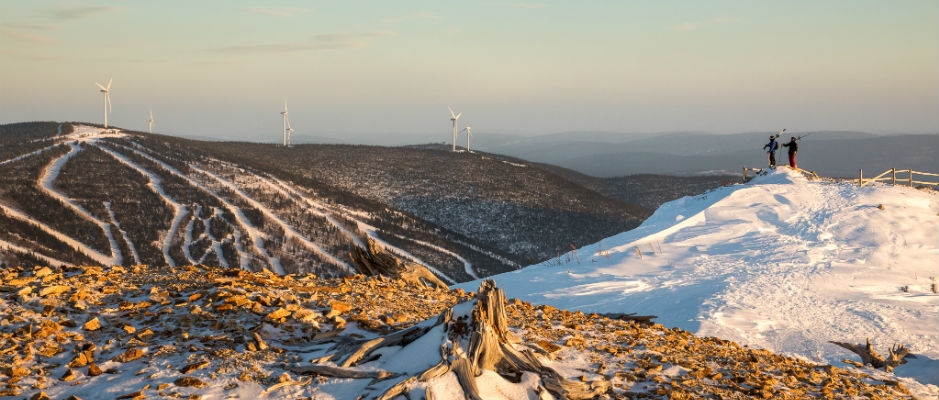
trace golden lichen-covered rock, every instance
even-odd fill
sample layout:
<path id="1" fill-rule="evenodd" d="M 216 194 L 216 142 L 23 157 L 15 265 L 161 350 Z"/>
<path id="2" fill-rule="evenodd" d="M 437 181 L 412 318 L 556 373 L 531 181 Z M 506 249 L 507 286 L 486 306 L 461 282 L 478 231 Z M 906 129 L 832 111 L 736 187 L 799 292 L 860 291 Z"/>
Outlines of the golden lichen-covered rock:
<path id="1" fill-rule="evenodd" d="M 263 318 L 267 321 L 276 322 L 280 322 L 291 315 L 290 311 L 284 308 L 278 308 L 278 309 L 268 314 Z"/>
<path id="2" fill-rule="evenodd" d="M 98 318 L 99 317 L 96 317 L 89 320 L 83 325 L 83 329 L 87 331 L 95 331 L 101 328 L 101 324 Z"/>
<path id="3" fill-rule="evenodd" d="M 92 363 L 88 365 L 87 375 L 92 377 L 100 375 L 104 372 L 103 371 L 96 363 Z"/>
<path id="4" fill-rule="evenodd" d="M 76 368 L 85 366 L 94 360 L 90 358 L 86 352 L 80 352 L 68 363 L 68 367 L 72 368 Z"/>
<path id="5" fill-rule="evenodd" d="M 54 296 L 66 293 L 72 289 L 68 286 L 64 285 L 55 285 L 49 286 L 40 289 L 39 296 L 44 297 Z"/>
<path id="6" fill-rule="evenodd" d="M 112 361 L 115 361 L 123 363 L 131 362 L 140 358 L 145 354 L 143 350 L 138 347 L 134 347 L 129 349 L 112 359 Z"/>
<path id="7" fill-rule="evenodd" d="M 329 302 L 330 310 L 326 315 L 327 318 L 340 315 L 347 312 L 351 310 L 352 308 L 351 304 L 341 301 L 333 301 Z"/>
<path id="8" fill-rule="evenodd" d="M 176 386 L 185 387 L 190 387 L 201 388 L 207 386 L 207 384 L 201 380 L 197 378 L 191 377 L 183 377 L 175 380 L 174 383 Z"/>

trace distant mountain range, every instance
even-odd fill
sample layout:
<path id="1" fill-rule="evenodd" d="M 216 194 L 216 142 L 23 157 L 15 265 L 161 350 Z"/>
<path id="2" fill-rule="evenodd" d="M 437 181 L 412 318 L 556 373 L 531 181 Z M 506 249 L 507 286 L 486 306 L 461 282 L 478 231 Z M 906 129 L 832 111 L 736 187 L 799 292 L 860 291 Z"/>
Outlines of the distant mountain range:
<path id="1" fill-rule="evenodd" d="M 570 133 L 544 137 L 528 138 L 489 145 L 479 139 L 481 149 L 543 163 L 556 165 L 599 177 L 610 177 L 645 173 L 658 174 L 697 174 L 713 171 L 723 171 L 736 174 L 744 167 L 763 167 L 767 165 L 766 155 L 762 148 L 768 141 L 770 133 L 753 133 L 720 135 L 696 133 L 679 133 L 640 137 Z M 868 174 L 876 174 L 890 168 L 911 169 L 927 172 L 939 172 L 939 163 L 936 156 L 939 152 L 939 135 L 933 134 L 881 136 L 862 132 L 837 131 L 786 133 L 780 139 L 788 143 L 790 136 L 802 136 L 797 161 L 800 167 L 826 176 L 839 177 L 853 177 L 862 169 Z M 787 164 L 786 149 L 776 155 L 779 164 Z"/>
<path id="2" fill-rule="evenodd" d="M 657 133 L 626 133 L 583 131 L 530 136 L 506 134 L 490 134 L 474 131 L 473 149 L 520 158 L 529 161 L 559 166 L 597 177 L 614 177 L 637 174 L 690 175 L 715 172 L 737 174 L 744 167 L 763 167 L 768 163 L 762 147 L 775 132 L 758 132 L 727 134 L 716 134 L 699 132 Z M 939 153 L 939 133 L 925 134 L 898 134 L 882 135 L 857 131 L 811 131 L 807 132 L 786 132 L 780 139 L 787 143 L 791 136 L 802 137 L 797 161 L 800 167 L 826 176 L 839 177 L 854 177 L 862 169 L 868 174 L 878 174 L 889 168 L 912 169 L 927 172 L 939 172 L 935 154 Z M 296 135 L 294 143 L 372 143 L 384 145 L 401 145 L 427 141 L 429 136 L 414 134 L 351 137 L 346 140 Z M 788 164 L 784 148 L 777 156 L 779 164 Z M 451 144 L 443 134 L 438 144 Z M 465 139 L 461 137 L 458 146 L 465 147 Z"/>

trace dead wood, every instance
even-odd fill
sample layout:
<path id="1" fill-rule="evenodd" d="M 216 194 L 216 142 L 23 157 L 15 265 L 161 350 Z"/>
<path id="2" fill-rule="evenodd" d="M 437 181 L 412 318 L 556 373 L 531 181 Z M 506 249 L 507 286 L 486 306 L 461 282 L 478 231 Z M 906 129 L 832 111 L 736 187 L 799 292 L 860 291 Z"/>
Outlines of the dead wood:
<path id="1" fill-rule="evenodd" d="M 445 289 L 450 287 L 422 265 L 404 260 L 388 252 L 372 239 L 367 237 L 367 249 L 355 247 L 350 254 L 353 264 L 361 274 L 372 276 L 385 276 L 402 279 L 413 284 L 428 285 Z"/>
<path id="2" fill-rule="evenodd" d="M 408 391 L 408 387 L 417 382 L 424 382 L 450 372 L 454 373 L 467 399 L 483 399 L 475 380 L 485 370 L 493 371 L 510 381 L 518 382 L 525 371 L 540 375 L 542 383 L 538 391 L 546 390 L 557 398 L 572 399 L 589 399 L 605 393 L 610 389 L 608 381 L 585 382 L 567 379 L 553 369 L 544 365 L 535 355 L 534 351 L 524 346 L 516 347 L 520 340 L 509 331 L 505 308 L 505 296 L 492 280 L 485 280 L 481 286 L 469 319 L 464 316 L 453 318 L 452 313 L 448 313 L 443 320 L 447 336 L 441 348 L 441 362 L 416 377 L 403 380 L 386 391 L 379 399 L 388 399 Z"/>
<path id="3" fill-rule="evenodd" d="M 831 341 L 830 342 L 853 352 L 861 357 L 862 365 L 870 365 L 875 368 L 882 368 L 888 372 L 892 372 L 895 367 L 906 363 L 905 359 L 910 353 L 910 349 L 901 344 L 894 345 L 889 351 L 889 356 L 885 358 L 875 351 L 869 338 L 868 337 L 866 345 Z M 852 364 L 857 364 L 846 359 L 845 361 Z"/>
<path id="4" fill-rule="evenodd" d="M 340 378 L 360 379 L 364 378 L 368 378 L 380 380 L 386 379 L 397 376 L 397 374 L 382 370 L 372 371 L 364 371 L 355 369 L 324 365 L 308 365 L 306 366 L 292 366 L 285 368 L 292 372 L 303 375 L 319 375 Z"/>

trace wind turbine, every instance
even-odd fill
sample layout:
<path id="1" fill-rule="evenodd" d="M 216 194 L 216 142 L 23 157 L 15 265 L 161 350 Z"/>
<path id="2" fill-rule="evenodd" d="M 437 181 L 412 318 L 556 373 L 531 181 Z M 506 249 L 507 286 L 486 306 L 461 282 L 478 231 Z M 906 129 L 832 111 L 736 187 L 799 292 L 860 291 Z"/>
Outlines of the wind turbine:
<path id="1" fill-rule="evenodd" d="M 281 114 L 283 121 L 283 147 L 290 147 L 291 145 L 290 141 L 291 135 L 294 130 L 290 125 L 288 116 L 288 112 L 287 103 L 285 99 L 284 110 Z"/>
<path id="2" fill-rule="evenodd" d="M 455 113 L 449 105 L 448 108 L 451 114 L 452 130 L 452 134 L 453 138 L 452 143 L 452 151 L 456 152 L 456 144 L 458 128 L 458 120 L 462 113 L 453 114 Z"/>
<path id="3" fill-rule="evenodd" d="M 471 153 L 470 146 L 470 139 L 472 135 L 471 130 L 471 126 L 468 125 L 462 130 L 466 132 L 467 136 L 467 141 L 466 148 L 467 152 Z"/>
<path id="4" fill-rule="evenodd" d="M 152 128 L 154 121 L 153 117 L 152 108 L 150 110 L 150 115 L 148 121 L 148 127 L 149 133 L 153 134 L 152 133 Z"/>
<path id="5" fill-rule="evenodd" d="M 103 94 L 104 108 L 104 128 L 107 129 L 108 127 L 108 114 L 111 109 L 111 103 L 109 95 L 110 88 L 112 81 L 110 77 L 106 87 L 96 82 L 96 84 L 100 89 Z"/>

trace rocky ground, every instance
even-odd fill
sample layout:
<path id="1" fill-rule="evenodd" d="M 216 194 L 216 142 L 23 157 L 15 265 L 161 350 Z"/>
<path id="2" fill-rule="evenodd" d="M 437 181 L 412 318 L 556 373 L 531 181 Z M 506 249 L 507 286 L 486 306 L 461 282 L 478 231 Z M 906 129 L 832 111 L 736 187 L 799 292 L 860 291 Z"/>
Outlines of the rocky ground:
<path id="1" fill-rule="evenodd" d="M 0 396 L 23 398 L 344 398 L 337 385 L 352 385 L 360 398 L 376 398 L 404 376 L 375 367 L 386 353 L 376 351 L 355 362 L 340 362 L 344 350 L 401 332 L 434 319 L 456 304 L 474 300 L 474 293 L 417 287 L 399 280 L 360 276 L 328 280 L 309 275 L 298 276 L 196 266 L 173 269 L 143 266 L 129 268 L 84 266 L 64 269 L 41 267 L 0 270 Z M 804 362 L 714 338 L 699 338 L 677 329 L 561 310 L 510 299 L 504 309 L 513 334 L 524 341 L 516 346 L 531 349 L 565 378 L 585 382 L 604 382 L 602 398 L 912 398 L 899 382 L 875 378 L 860 372 Z"/>

